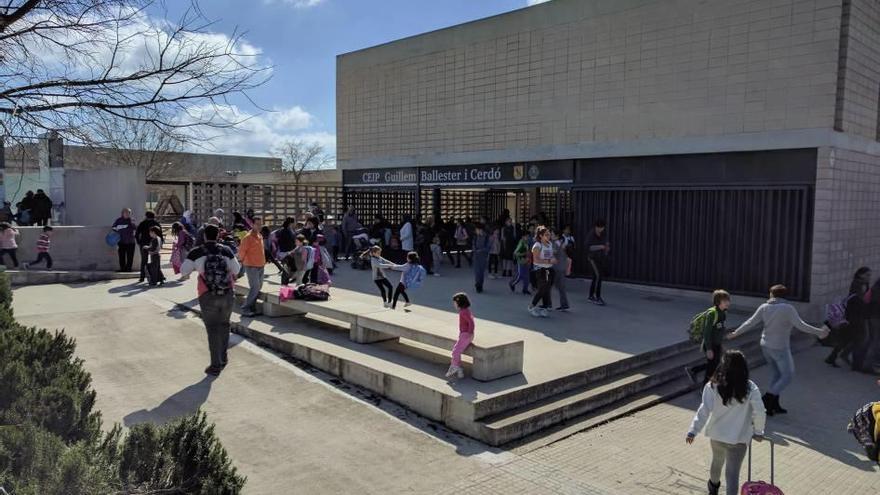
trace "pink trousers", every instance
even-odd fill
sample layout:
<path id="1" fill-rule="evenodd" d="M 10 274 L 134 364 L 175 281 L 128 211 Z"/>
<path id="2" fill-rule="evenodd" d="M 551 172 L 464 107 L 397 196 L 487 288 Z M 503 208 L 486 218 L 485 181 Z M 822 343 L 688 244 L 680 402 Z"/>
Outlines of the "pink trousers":
<path id="1" fill-rule="evenodd" d="M 460 332 L 458 340 L 452 350 L 452 365 L 459 367 L 461 364 L 461 355 L 472 342 L 474 335 L 472 332 Z"/>

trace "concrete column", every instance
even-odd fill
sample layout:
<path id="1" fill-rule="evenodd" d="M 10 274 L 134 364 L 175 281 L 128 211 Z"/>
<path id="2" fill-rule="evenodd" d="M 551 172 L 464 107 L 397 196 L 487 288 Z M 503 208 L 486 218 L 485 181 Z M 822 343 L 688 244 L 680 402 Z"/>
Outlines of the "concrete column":
<path id="1" fill-rule="evenodd" d="M 0 205 L 6 202 L 5 176 L 5 151 L 4 138 L 0 135 Z"/>
<path id="2" fill-rule="evenodd" d="M 49 174 L 49 189 L 48 193 L 53 203 L 53 215 L 52 224 L 64 225 L 65 221 L 65 184 L 63 139 L 54 131 L 49 133 L 45 144 L 47 151 Z"/>
<path id="3" fill-rule="evenodd" d="M 186 209 L 193 212 L 194 208 L 194 187 L 192 182 L 189 182 L 187 186 L 187 193 L 186 191 L 187 199 L 187 205 Z"/>

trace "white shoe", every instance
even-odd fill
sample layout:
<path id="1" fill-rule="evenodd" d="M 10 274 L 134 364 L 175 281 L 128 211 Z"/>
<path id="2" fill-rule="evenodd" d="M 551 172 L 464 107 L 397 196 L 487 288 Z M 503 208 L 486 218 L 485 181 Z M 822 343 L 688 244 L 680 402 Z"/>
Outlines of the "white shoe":
<path id="1" fill-rule="evenodd" d="M 457 367 L 456 372 L 456 376 L 459 380 L 460 379 L 464 378 L 464 372 L 462 367 Z"/>
<path id="2" fill-rule="evenodd" d="M 528 312 L 533 316 L 538 317 L 540 316 L 540 314 L 537 307 L 529 306 L 528 308 Z"/>
<path id="3" fill-rule="evenodd" d="M 446 378 L 450 378 L 454 375 L 456 374 L 456 367 L 451 365 L 447 371 L 445 375 Z"/>
<path id="4" fill-rule="evenodd" d="M 540 316 L 545 318 L 549 317 L 549 313 L 547 309 L 545 308 L 540 308 L 539 311 Z"/>
<path id="5" fill-rule="evenodd" d="M 389 308 L 391 305 L 391 303 L 389 302 L 383 302 L 383 306 L 386 308 Z"/>
<path id="6" fill-rule="evenodd" d="M 440 274 L 436 272 L 433 274 L 433 276 L 438 277 L 440 276 Z"/>
<path id="7" fill-rule="evenodd" d="M 413 304 L 409 302 L 405 302 L 404 305 L 404 307 L 409 307 Z"/>

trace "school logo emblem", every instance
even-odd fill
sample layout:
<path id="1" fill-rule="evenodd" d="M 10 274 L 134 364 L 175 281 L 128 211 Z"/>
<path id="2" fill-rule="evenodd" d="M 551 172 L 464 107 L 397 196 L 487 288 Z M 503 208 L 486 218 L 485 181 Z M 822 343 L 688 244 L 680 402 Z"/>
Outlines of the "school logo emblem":
<path id="1" fill-rule="evenodd" d="M 513 168 L 513 175 L 515 180 L 521 180 L 524 178 L 525 174 L 525 169 L 524 165 L 515 165 Z"/>
<path id="2" fill-rule="evenodd" d="M 528 177 L 532 180 L 537 180 L 540 174 L 540 170 L 538 166 L 539 165 L 534 164 L 529 167 L 528 172 Z"/>

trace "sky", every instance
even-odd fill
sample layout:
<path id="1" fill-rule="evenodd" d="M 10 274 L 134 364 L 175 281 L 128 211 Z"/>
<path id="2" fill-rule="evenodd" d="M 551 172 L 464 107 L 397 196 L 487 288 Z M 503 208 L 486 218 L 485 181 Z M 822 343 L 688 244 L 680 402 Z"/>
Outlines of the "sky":
<path id="1" fill-rule="evenodd" d="M 263 61 L 273 65 L 271 81 L 249 93 L 262 110 L 241 99 L 234 101 L 235 107 L 227 110 L 243 121 L 240 130 L 212 141 L 211 148 L 216 153 L 247 155 L 267 155 L 276 143 L 290 138 L 322 143 L 331 155 L 335 152 L 335 64 L 337 55 L 398 39 L 526 7 L 546 0 L 201 0 L 199 4 L 206 17 L 215 21 L 209 30 L 229 35 L 236 31 L 243 32 L 245 41 L 260 51 Z M 174 20 L 188 2 L 174 0 L 166 3 L 167 12 L 161 13 Z"/>

